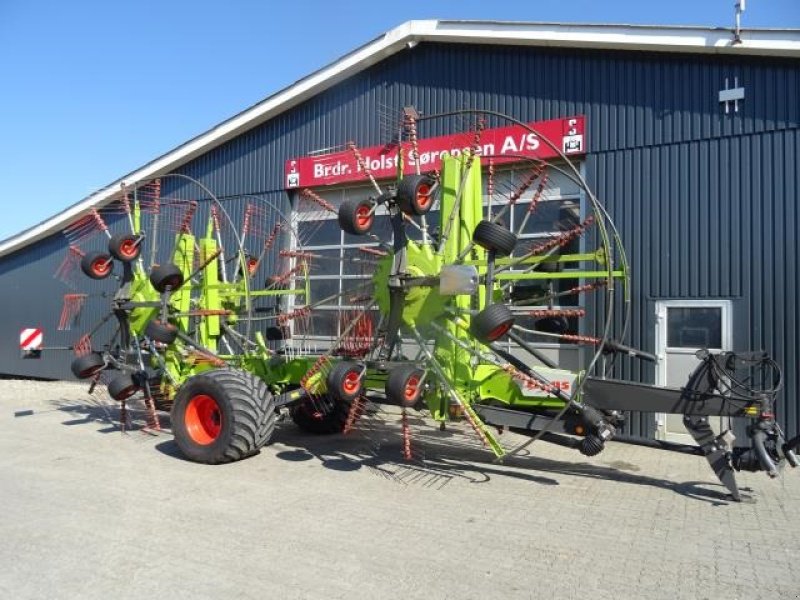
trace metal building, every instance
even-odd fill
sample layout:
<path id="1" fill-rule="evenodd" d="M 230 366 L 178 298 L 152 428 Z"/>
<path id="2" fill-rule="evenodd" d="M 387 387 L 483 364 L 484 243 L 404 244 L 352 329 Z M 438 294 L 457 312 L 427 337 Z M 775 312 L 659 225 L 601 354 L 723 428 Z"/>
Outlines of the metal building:
<path id="1" fill-rule="evenodd" d="M 22 329 L 43 329 L 46 348 L 73 345 L 76 331 L 58 331 L 63 295 L 71 291 L 54 277 L 68 244 L 61 231 L 93 207 L 103 206 L 124 182 L 138 181 L 169 173 L 183 173 L 201 181 L 220 197 L 257 193 L 288 209 L 294 192 L 286 189 L 285 161 L 354 138 L 365 146 L 381 144 L 380 114 L 412 104 L 425 113 L 470 107 L 503 112 L 528 122 L 582 115 L 586 126 L 581 166 L 593 190 L 611 211 L 632 260 L 633 320 L 628 343 L 659 355 L 658 365 L 626 364 L 619 376 L 647 382 L 681 384 L 698 345 L 740 350 L 765 349 L 784 367 L 785 383 L 777 409 L 790 437 L 800 432 L 800 409 L 798 373 L 800 330 L 795 308 L 798 296 L 798 243 L 800 191 L 800 30 L 745 30 L 738 41 L 729 29 L 445 21 L 413 21 L 404 24 L 142 167 L 31 229 L 0 243 L 0 374 L 52 378 L 69 378 L 70 353 L 46 350 L 40 360 L 22 359 L 19 344 Z M 668 416 L 633 415 L 630 433 L 666 437 L 681 430 Z M 84 319 L 93 321 L 90 306 Z"/>

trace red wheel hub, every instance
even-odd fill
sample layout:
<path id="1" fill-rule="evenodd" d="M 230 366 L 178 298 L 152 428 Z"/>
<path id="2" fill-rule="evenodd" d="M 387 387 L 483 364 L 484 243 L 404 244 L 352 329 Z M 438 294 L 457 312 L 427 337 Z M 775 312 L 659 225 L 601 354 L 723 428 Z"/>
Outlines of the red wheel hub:
<path id="1" fill-rule="evenodd" d="M 109 259 L 102 257 L 98 257 L 91 265 L 91 269 L 94 274 L 99 277 L 103 277 L 108 274 L 111 269 L 111 262 Z"/>
<path id="2" fill-rule="evenodd" d="M 350 395 L 357 393 L 360 387 L 360 374 L 356 371 L 348 371 L 343 379 L 341 386 L 342 390 L 345 394 Z"/>
<path id="3" fill-rule="evenodd" d="M 222 416 L 220 408 L 216 400 L 208 395 L 200 394 L 191 398 L 187 404 L 185 412 L 185 423 L 188 435 L 194 442 L 200 445 L 208 445 L 212 443 L 219 437 L 222 427 Z"/>
<path id="4" fill-rule="evenodd" d="M 420 377 L 415 374 L 409 377 L 406 382 L 404 390 L 404 399 L 406 403 L 413 404 L 416 400 L 419 394 L 419 389 Z"/>
<path id="5" fill-rule="evenodd" d="M 360 229 L 367 230 L 371 225 L 373 217 L 370 205 L 363 204 L 357 207 L 356 214 L 356 223 Z"/>
<path id="6" fill-rule="evenodd" d="M 431 195 L 430 197 L 431 186 L 424 184 L 420 184 L 417 189 L 416 198 L 417 206 L 421 209 L 426 209 L 431 202 Z"/>
<path id="7" fill-rule="evenodd" d="M 502 337 L 505 333 L 509 331 L 513 323 L 504 323 L 494 328 L 487 336 L 489 341 L 494 341 Z"/>
<path id="8" fill-rule="evenodd" d="M 134 239 L 128 238 L 121 243 L 119 250 L 120 254 L 125 257 L 132 259 L 137 257 L 138 255 L 139 246 Z"/>

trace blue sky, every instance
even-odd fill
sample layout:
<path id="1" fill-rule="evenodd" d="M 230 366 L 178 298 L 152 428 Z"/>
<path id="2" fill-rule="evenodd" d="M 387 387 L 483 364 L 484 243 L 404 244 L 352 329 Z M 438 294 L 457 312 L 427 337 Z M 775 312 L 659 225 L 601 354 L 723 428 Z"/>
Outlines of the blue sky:
<path id="1" fill-rule="evenodd" d="M 112 181 L 406 20 L 433 18 L 732 26 L 734 0 L 571 0 L 563 2 L 529 0 L 389 1 L 253 0 L 161 0 L 73 1 L 0 0 L 0 209 L 0 240 L 47 218 Z M 746 27 L 800 27 L 800 0 L 748 0 L 742 24 Z"/>

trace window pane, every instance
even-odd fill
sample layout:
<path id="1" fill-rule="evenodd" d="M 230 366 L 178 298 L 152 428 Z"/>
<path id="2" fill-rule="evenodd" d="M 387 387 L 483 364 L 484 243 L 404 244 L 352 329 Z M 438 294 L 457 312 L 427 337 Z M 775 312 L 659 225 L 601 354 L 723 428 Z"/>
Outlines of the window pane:
<path id="1" fill-rule="evenodd" d="M 722 309 L 718 307 L 669 307 L 667 311 L 667 346 L 674 348 L 721 348 Z"/>

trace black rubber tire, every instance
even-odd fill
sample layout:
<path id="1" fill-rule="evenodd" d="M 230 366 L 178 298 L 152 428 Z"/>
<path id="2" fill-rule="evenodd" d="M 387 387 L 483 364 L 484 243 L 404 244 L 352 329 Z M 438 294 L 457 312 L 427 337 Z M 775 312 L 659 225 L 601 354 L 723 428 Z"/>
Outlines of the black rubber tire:
<path id="1" fill-rule="evenodd" d="M 504 304 L 499 303 L 488 306 L 477 315 L 472 318 L 470 328 L 473 335 L 482 343 L 488 343 L 496 341 L 505 335 L 514 323 L 514 316 L 510 309 Z"/>
<path id="2" fill-rule="evenodd" d="M 279 341 L 286 340 L 291 338 L 291 333 L 289 328 L 285 326 L 270 326 L 266 328 L 265 337 L 267 341 Z"/>
<path id="3" fill-rule="evenodd" d="M 165 323 L 155 318 L 148 322 L 145 330 L 145 334 L 150 340 L 166 344 L 171 344 L 177 338 L 178 332 L 178 328 L 174 325 L 170 323 Z"/>
<path id="4" fill-rule="evenodd" d="M 82 379 L 90 378 L 105 367 L 105 361 L 102 355 L 97 352 L 93 352 L 76 358 L 72 361 L 71 368 L 72 372 L 77 378 Z"/>
<path id="5" fill-rule="evenodd" d="M 90 278 L 96 280 L 101 280 L 106 278 L 112 274 L 113 270 L 113 261 L 109 254 L 99 251 L 94 251 L 86 254 L 81 261 L 81 269 L 84 274 Z"/>
<path id="6" fill-rule="evenodd" d="M 502 225 L 489 221 L 483 219 L 476 227 L 473 233 L 473 239 L 474 243 L 489 251 L 493 250 L 497 256 L 509 256 L 513 251 L 517 242 L 517 238 L 515 234 Z"/>
<path id="7" fill-rule="evenodd" d="M 422 396 L 422 387 L 418 384 L 425 374 L 424 370 L 414 365 L 401 365 L 392 369 L 388 375 L 385 387 L 386 396 L 390 403 L 408 407 L 413 407 L 418 403 Z M 416 385 L 412 384 L 415 377 L 417 380 Z M 416 391 L 412 394 L 412 389 Z"/>
<path id="8" fill-rule="evenodd" d="M 256 454 L 268 443 L 273 433 L 276 417 L 274 399 L 263 380 L 248 372 L 231 369 L 219 369 L 204 372 L 188 379 L 176 394 L 171 413 L 172 428 L 175 440 L 183 455 L 191 461 L 208 464 L 219 464 L 237 461 Z M 210 396 L 218 406 L 219 429 L 212 441 L 205 443 L 199 442 L 187 423 L 187 408 L 192 400 L 200 396 Z"/>
<path id="9" fill-rule="evenodd" d="M 343 432 L 352 403 L 332 398 L 326 395 L 313 400 L 307 399 L 291 407 L 289 412 L 294 423 L 303 431 L 317 435 L 325 435 Z"/>
<path id="10" fill-rule="evenodd" d="M 153 286 L 158 292 L 163 293 L 169 288 L 173 290 L 181 286 L 184 281 L 184 276 L 180 269 L 175 265 L 171 263 L 155 266 L 150 274 L 150 281 Z"/>
<path id="11" fill-rule="evenodd" d="M 597 435 L 591 434 L 582 439 L 579 448 L 580 453 L 588 457 L 597 456 L 604 448 L 604 441 Z"/>
<path id="12" fill-rule="evenodd" d="M 111 380 L 107 387 L 109 395 L 115 400 L 120 401 L 124 400 L 134 395 L 140 388 L 138 384 L 133 379 L 130 373 L 120 373 Z"/>
<path id="13" fill-rule="evenodd" d="M 110 255 L 122 262 L 131 262 L 137 259 L 141 253 L 142 247 L 138 236 L 131 234 L 116 234 L 109 241 L 108 248 Z"/>
<path id="14" fill-rule="evenodd" d="M 396 200 L 399 208 L 406 214 L 420 216 L 425 214 L 430 211 L 434 203 L 434 199 L 431 194 L 431 190 L 436 183 L 436 179 L 432 175 L 426 174 L 420 175 L 408 175 L 403 178 L 397 187 Z"/>
<path id="15" fill-rule="evenodd" d="M 327 375 L 326 380 L 328 395 L 342 402 L 349 403 L 357 399 L 361 394 L 363 390 L 362 366 L 356 363 L 347 361 L 343 361 L 336 364 Z"/>
<path id="16" fill-rule="evenodd" d="M 374 214 L 366 214 L 374 208 L 372 202 L 368 200 L 348 199 L 342 203 L 338 211 L 338 221 L 341 228 L 346 232 L 353 235 L 364 235 L 368 233 L 374 223 Z"/>

